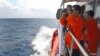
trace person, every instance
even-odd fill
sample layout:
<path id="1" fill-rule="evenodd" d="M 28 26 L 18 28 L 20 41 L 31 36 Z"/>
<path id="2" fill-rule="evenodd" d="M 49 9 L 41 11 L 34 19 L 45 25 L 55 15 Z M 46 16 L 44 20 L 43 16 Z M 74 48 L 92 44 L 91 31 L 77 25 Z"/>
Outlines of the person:
<path id="1" fill-rule="evenodd" d="M 56 19 L 59 20 L 62 14 L 62 10 L 63 11 L 60 7 L 57 11 L 56 15 Z"/>
<path id="2" fill-rule="evenodd" d="M 64 10 L 60 19 L 60 23 L 63 27 L 63 31 L 66 35 L 67 29 L 66 31 L 67 24 L 66 26 L 67 18 L 68 16 L 72 14 L 72 6 L 71 5 L 67 5 L 65 12 Z"/>
<path id="3" fill-rule="evenodd" d="M 59 49 L 59 26 L 58 29 L 55 30 L 52 37 L 51 43 L 50 56 L 57 56 L 59 52 L 58 53 Z M 57 11 L 56 16 L 56 18 L 59 24 L 60 17 L 61 17 L 63 13 L 62 14 L 63 11 L 60 7 Z"/>
<path id="4" fill-rule="evenodd" d="M 81 11 L 80 15 L 82 18 L 85 11 L 86 7 L 85 5 L 84 5 L 81 6 Z"/>
<path id="5" fill-rule="evenodd" d="M 63 13 L 61 17 L 60 22 L 62 25 L 66 27 L 66 22 L 67 16 L 71 15 L 72 13 L 72 6 L 71 5 L 67 5 L 66 10 L 67 11 L 63 11 Z"/>
<path id="6" fill-rule="evenodd" d="M 66 27 L 66 19 L 68 15 L 67 8 L 63 10 L 62 13 L 62 14 L 59 21 L 59 32 L 58 30 L 59 34 L 58 33 L 59 37 L 59 54 L 64 55 L 66 55 L 66 50 L 65 41 L 64 43 L 65 39 Z M 66 6 L 68 7 L 68 10 L 71 9 L 71 5 Z"/>
<path id="7" fill-rule="evenodd" d="M 80 42 L 83 36 L 81 31 L 82 31 L 84 23 L 84 22 L 81 16 L 80 15 L 81 9 L 79 5 L 74 5 L 73 8 L 73 13 L 67 17 L 67 23 L 66 24 L 69 29 L 69 31 L 71 31 L 76 37 L 76 39 Z M 70 32 L 66 33 L 65 43 L 67 47 L 67 44 L 70 49 L 72 47 L 70 46 L 72 41 L 72 39 L 70 33 L 68 33 Z M 80 56 L 80 52 L 78 46 L 77 47 L 76 43 L 74 43 L 72 48 L 73 48 L 72 56 Z"/>
<path id="8" fill-rule="evenodd" d="M 60 17 L 58 30 L 59 34 L 58 32 L 59 42 L 59 55 L 61 56 L 66 54 L 65 50 L 66 52 L 65 47 L 64 39 L 65 37 L 65 33 L 64 28 L 65 30 L 65 25 L 62 25 L 60 22 L 61 19 L 66 20 L 65 18 L 66 12 L 67 11 L 63 10 L 62 13 L 61 17 Z"/>
<path id="9" fill-rule="evenodd" d="M 88 44 L 88 50 L 90 54 L 90 56 L 92 56 L 91 53 L 96 53 L 98 45 L 100 40 L 99 39 L 99 35 L 98 24 L 96 20 L 94 18 L 94 12 L 95 11 L 91 10 L 87 12 L 86 12 L 88 16 L 86 21 L 85 22 L 85 26 L 86 30 L 85 28 L 85 34 L 87 38 L 87 43 L 88 41 L 87 46 Z M 96 56 L 95 54 L 94 56 Z"/>
<path id="10" fill-rule="evenodd" d="M 72 12 L 72 6 L 71 5 L 67 5 L 66 9 L 69 16 Z"/>

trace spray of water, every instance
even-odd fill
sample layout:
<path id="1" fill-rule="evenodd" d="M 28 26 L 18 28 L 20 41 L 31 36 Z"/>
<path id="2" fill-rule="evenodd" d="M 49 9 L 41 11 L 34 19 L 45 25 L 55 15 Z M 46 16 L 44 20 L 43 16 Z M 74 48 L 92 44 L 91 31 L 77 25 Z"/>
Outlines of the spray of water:
<path id="1" fill-rule="evenodd" d="M 53 33 L 56 29 L 54 28 L 49 28 L 45 26 L 44 26 L 42 27 L 41 27 L 39 32 L 37 34 L 35 38 L 32 42 L 32 45 L 36 45 L 33 47 L 33 51 L 34 50 L 38 51 L 34 54 L 30 56 L 49 56 L 50 47 L 51 45 L 51 41 Z"/>

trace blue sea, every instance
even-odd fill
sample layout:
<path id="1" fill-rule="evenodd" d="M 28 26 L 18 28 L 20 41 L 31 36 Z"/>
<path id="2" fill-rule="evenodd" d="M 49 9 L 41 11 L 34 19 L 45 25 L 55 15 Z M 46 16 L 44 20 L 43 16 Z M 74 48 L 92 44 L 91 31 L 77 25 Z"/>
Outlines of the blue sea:
<path id="1" fill-rule="evenodd" d="M 30 55 L 35 53 L 36 51 L 32 49 L 31 45 L 30 44 L 36 35 L 39 31 L 39 29 L 43 26 L 50 27 L 48 28 L 53 28 L 57 27 L 57 20 L 55 19 L 0 19 L 0 56 L 30 56 Z"/>

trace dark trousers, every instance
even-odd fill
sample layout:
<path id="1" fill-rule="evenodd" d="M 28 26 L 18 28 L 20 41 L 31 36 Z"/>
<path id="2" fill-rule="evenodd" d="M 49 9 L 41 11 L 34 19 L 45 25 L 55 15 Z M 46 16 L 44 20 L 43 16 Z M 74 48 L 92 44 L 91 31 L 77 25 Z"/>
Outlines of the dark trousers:
<path id="1" fill-rule="evenodd" d="M 73 49 L 72 56 L 80 56 L 80 52 L 79 49 Z"/>
<path id="2" fill-rule="evenodd" d="M 73 51 L 72 56 L 80 56 L 80 50 L 78 49 L 73 49 Z M 81 39 L 80 43 L 83 47 L 84 45 L 84 41 L 82 40 Z"/>

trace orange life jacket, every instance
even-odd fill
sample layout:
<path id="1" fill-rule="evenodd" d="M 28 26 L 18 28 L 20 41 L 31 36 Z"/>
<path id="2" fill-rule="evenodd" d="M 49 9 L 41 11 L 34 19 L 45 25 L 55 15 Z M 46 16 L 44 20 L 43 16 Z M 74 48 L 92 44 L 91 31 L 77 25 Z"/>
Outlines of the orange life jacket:
<path id="1" fill-rule="evenodd" d="M 90 18 L 85 22 L 86 30 L 87 33 L 86 34 L 88 42 L 88 44 L 89 52 L 96 53 L 96 52 L 98 45 L 98 44 L 100 40 L 99 41 L 100 36 L 99 35 L 98 24 L 95 19 L 91 17 L 92 18 Z"/>
<path id="2" fill-rule="evenodd" d="M 71 15 L 67 17 L 67 21 L 66 25 L 71 28 L 72 31 L 76 37 L 76 38 L 80 43 L 80 39 L 81 41 L 83 36 L 82 31 L 84 23 L 83 19 L 79 16 Z M 68 33 L 67 32 L 65 40 L 65 44 L 69 46 L 70 47 L 72 39 L 70 34 Z M 73 49 L 78 49 L 78 47 L 74 41 Z"/>
<path id="3" fill-rule="evenodd" d="M 61 26 L 62 24 L 64 27 L 65 23 L 64 17 L 63 15 L 60 19 Z"/>

